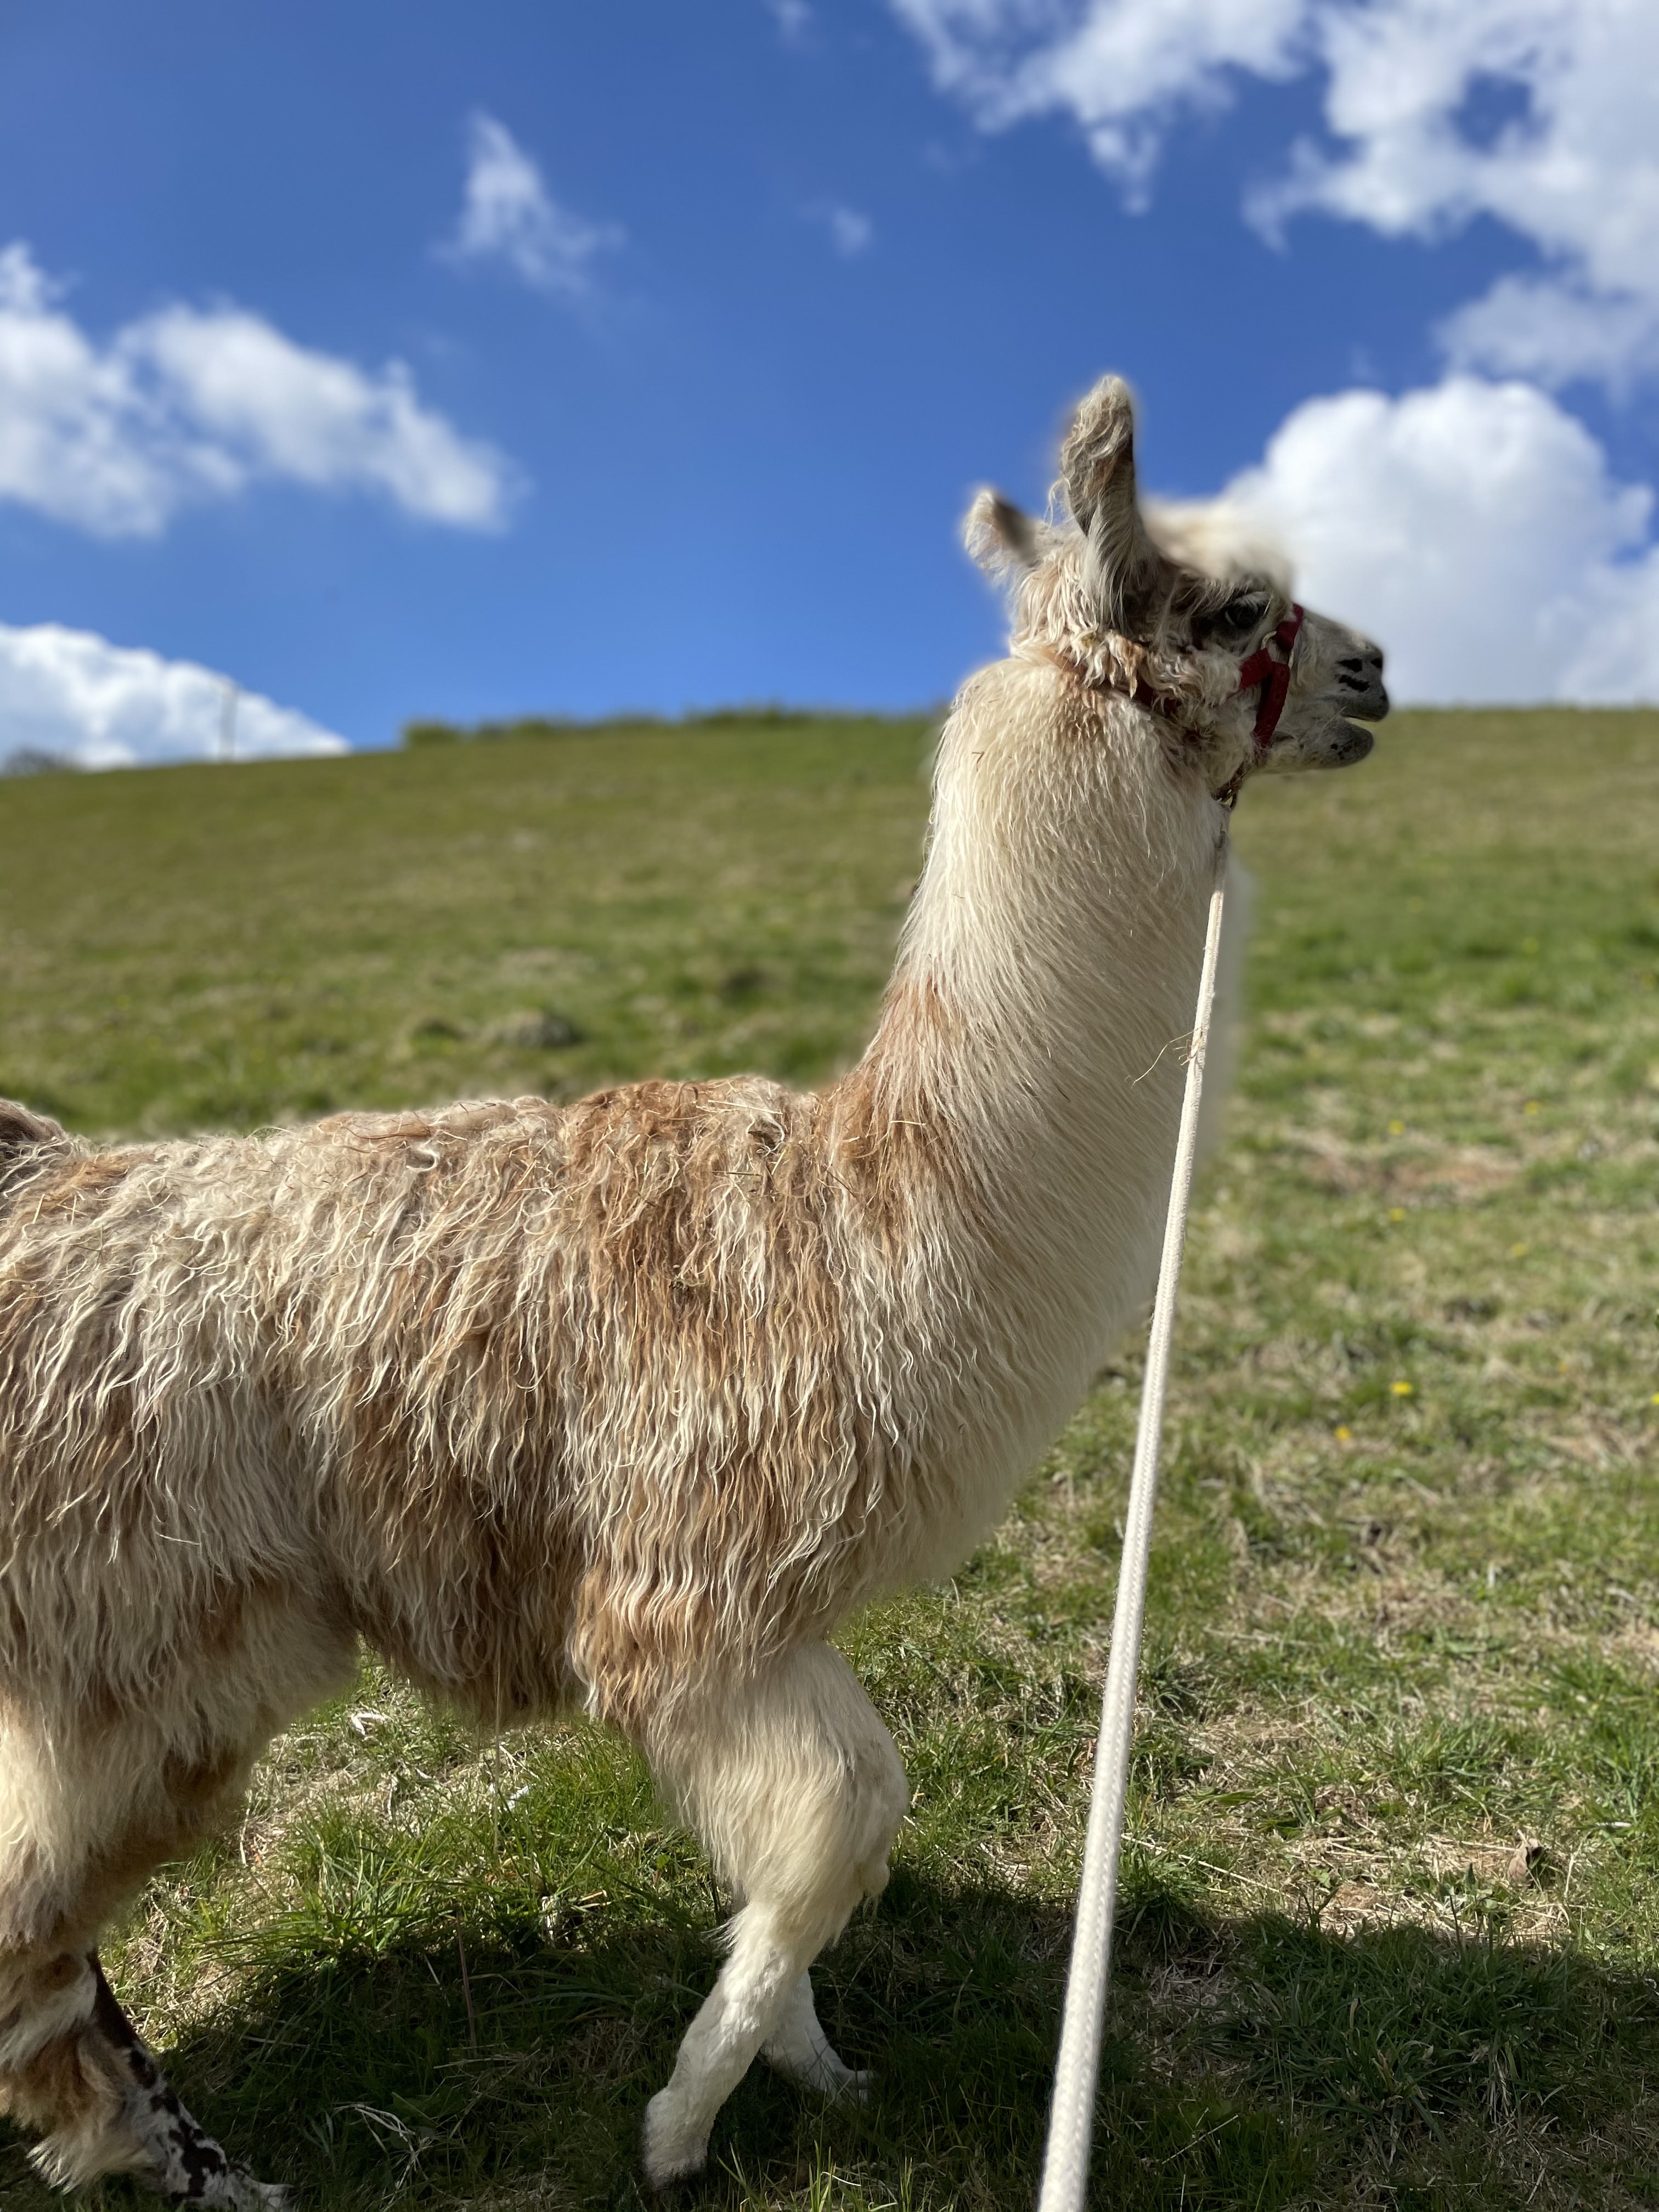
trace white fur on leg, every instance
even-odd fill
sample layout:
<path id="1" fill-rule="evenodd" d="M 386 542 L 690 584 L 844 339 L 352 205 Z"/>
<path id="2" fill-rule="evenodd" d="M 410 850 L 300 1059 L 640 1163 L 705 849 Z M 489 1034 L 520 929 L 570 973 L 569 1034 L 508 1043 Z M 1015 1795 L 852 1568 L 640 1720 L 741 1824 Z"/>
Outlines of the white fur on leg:
<path id="1" fill-rule="evenodd" d="M 789 1651 L 749 1680 L 720 1680 L 696 1704 L 678 1707 L 672 1735 L 648 1747 L 653 1771 L 665 1795 L 703 1840 L 717 1870 L 740 1901 L 770 1900 L 791 1927 L 819 1930 L 801 1963 L 838 1934 L 861 1897 L 878 1894 L 886 1882 L 888 1851 L 908 1800 L 908 1786 L 891 1738 L 842 1656 L 820 1644 Z"/>
<path id="2" fill-rule="evenodd" d="M 810 1973 L 803 1973 L 789 1989 L 761 2054 L 768 2064 L 786 2076 L 831 2097 L 849 2096 L 859 2100 L 867 2094 L 872 2075 L 848 2067 L 830 2044 L 817 2016 Z"/>
<path id="3" fill-rule="evenodd" d="M 717 1869 L 746 1902 L 729 1926 L 730 1954 L 714 1990 L 686 2034 L 670 2082 L 647 2108 L 641 2152 L 647 2179 L 655 2188 L 702 2169 L 714 2114 L 763 2048 L 786 2069 L 823 2087 L 847 2087 L 848 2075 L 818 2028 L 805 1972 L 820 1949 L 839 1935 L 861 1898 L 878 1894 L 886 1881 L 888 1853 L 908 1800 L 908 1787 L 891 1740 L 843 1658 L 826 1645 L 798 1648 L 748 1681 L 720 1682 L 657 1751 L 658 1778 L 708 1844 Z"/>
<path id="4" fill-rule="evenodd" d="M 642 2139 L 642 2160 L 647 2182 L 654 2190 L 699 2172 L 706 2162 L 708 2136 L 719 2108 L 743 2077 L 769 2034 L 790 1985 L 803 1977 L 798 1952 L 781 1940 L 776 1916 L 769 1907 L 751 1903 L 733 1921 L 730 1956 L 682 2042 L 671 2081 L 647 2106 Z"/>

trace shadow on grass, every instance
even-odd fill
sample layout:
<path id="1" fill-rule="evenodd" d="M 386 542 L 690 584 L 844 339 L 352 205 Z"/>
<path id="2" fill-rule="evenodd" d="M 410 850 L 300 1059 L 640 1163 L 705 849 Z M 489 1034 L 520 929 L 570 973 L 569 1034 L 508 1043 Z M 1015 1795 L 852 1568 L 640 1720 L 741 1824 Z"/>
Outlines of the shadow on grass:
<path id="1" fill-rule="evenodd" d="M 1472 1934 L 1399 1926 L 1340 1936 L 1279 1917 L 1207 1923 L 1173 1893 L 1142 1887 L 1129 1894 L 1103 2076 L 1091 2203 L 1115 2207 L 1268 2207 L 1355 2202 L 1405 2208 L 1557 2201 L 1553 2188 L 1535 2197 L 1540 2162 L 1559 2164 L 1565 2202 L 1597 2202 L 1590 2164 L 1615 2191 L 1647 2195 L 1638 2106 L 1659 2057 L 1659 1994 L 1651 1980 Z M 349 1952 L 264 1965 L 172 2055 L 177 2084 L 206 2123 L 264 2174 L 298 2184 L 302 2204 L 340 2209 L 466 2200 L 604 2208 L 644 2204 L 634 2158 L 640 2117 L 717 1964 L 708 1935 L 599 1912 L 555 1931 L 462 1919 L 375 1955 Z M 878 2090 L 865 2110 L 827 2107 L 757 2067 L 718 2121 L 710 2177 L 677 2202 L 713 2207 L 1024 2208 L 1035 2197 L 1070 1917 L 992 1888 L 942 1890 L 900 1871 L 878 1910 L 862 1917 L 816 1972 L 825 2025 L 846 2057 L 878 2069 Z M 17 2140 L 0 2138 L 0 2196 L 33 2210 Z"/>

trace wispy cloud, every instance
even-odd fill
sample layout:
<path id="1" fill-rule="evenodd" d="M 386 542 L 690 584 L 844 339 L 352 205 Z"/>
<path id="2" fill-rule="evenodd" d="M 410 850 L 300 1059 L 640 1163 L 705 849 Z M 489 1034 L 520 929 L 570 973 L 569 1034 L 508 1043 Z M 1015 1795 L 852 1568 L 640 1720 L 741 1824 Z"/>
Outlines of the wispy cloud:
<path id="1" fill-rule="evenodd" d="M 455 231 L 438 249 L 442 258 L 456 263 L 503 261 L 526 285 L 553 296 L 580 300 L 592 290 L 595 260 L 626 243 L 626 234 L 617 224 L 592 222 L 565 208 L 552 198 L 537 164 L 498 119 L 480 112 L 469 123 L 469 160 L 463 207 Z"/>
<path id="2" fill-rule="evenodd" d="M 874 226 L 871 216 L 838 202 L 822 200 L 811 202 L 801 211 L 805 219 L 822 226 L 836 256 L 849 260 L 859 258 L 870 249 L 874 239 Z"/>
<path id="3" fill-rule="evenodd" d="M 1315 210 L 1358 222 L 1387 236 L 1441 237 L 1485 216 L 1536 247 L 1547 265 L 1537 278 L 1504 278 L 1444 327 L 1452 361 L 1560 385 L 1587 375 L 1618 386 L 1659 369 L 1659 174 L 1651 90 L 1659 75 L 1659 9 L 1629 0 L 1072 0 L 1062 8 L 1032 0 L 890 0 L 927 51 L 936 82 L 989 131 L 1047 112 L 1070 116 L 1099 162 L 1139 204 L 1148 198 L 1163 139 L 1181 112 L 1225 105 L 1245 79 L 1322 78 L 1323 137 L 1294 146 L 1284 173 L 1253 194 L 1249 212 L 1270 234 L 1297 213 Z"/>
<path id="4" fill-rule="evenodd" d="M 790 44 L 800 44 L 805 40 L 814 24 L 814 10 L 809 0 L 765 0 L 765 3 L 785 41 Z"/>
<path id="5" fill-rule="evenodd" d="M 1439 325 L 1449 372 L 1437 384 L 1397 396 L 1357 389 L 1309 399 L 1288 415 L 1262 458 L 1229 489 L 1281 533 L 1301 561 L 1306 595 L 1370 627 L 1390 652 L 1390 687 L 1406 698 L 1633 700 L 1659 697 L 1659 560 L 1651 488 L 1615 481 L 1597 438 L 1552 395 L 1578 380 L 1599 380 L 1617 397 L 1659 371 L 1659 175 L 1651 89 L 1659 75 L 1659 10 L 1634 0 L 890 0 L 927 50 L 936 82 L 988 131 L 1047 113 L 1069 117 L 1133 205 L 1149 198 L 1164 139 L 1182 112 L 1224 106 L 1247 80 L 1321 80 L 1323 131 L 1291 145 L 1278 174 L 1251 194 L 1245 212 L 1268 237 L 1306 212 L 1352 220 L 1383 236 L 1436 241 L 1486 217 L 1534 249 L 1538 266 L 1504 276 Z"/>
<path id="6" fill-rule="evenodd" d="M 1623 398 L 1640 379 L 1659 374 L 1659 282 L 1642 288 L 1598 290 L 1577 271 L 1570 278 L 1503 276 L 1479 299 L 1457 310 L 1440 325 L 1437 336 L 1453 365 L 1528 378 L 1555 389 L 1581 380 L 1602 383 L 1615 397 Z"/>
<path id="7" fill-rule="evenodd" d="M 1165 132 L 1182 106 L 1216 106 L 1224 101 L 1232 72 L 1283 78 L 1295 73 L 1298 40 L 1316 0 L 1091 0 L 1061 8 L 1027 0 L 890 0 L 895 11 L 925 46 L 938 87 L 958 98 L 988 131 L 1046 112 L 1067 112 L 1081 125 L 1096 160 L 1120 181 L 1133 203 L 1143 202 Z"/>
<path id="8" fill-rule="evenodd" d="M 156 536 L 184 506 L 234 496 L 258 481 L 286 481 L 326 491 L 370 490 L 421 520 L 477 530 L 502 522 L 514 483 L 510 464 L 490 446 L 465 437 L 419 398 L 410 371 L 396 361 L 377 372 L 295 342 L 258 315 L 228 304 L 206 310 L 174 304 L 128 324 L 100 343 L 63 309 L 62 290 L 39 269 L 25 243 L 0 250 L 0 495 L 103 538 Z"/>
<path id="9" fill-rule="evenodd" d="M 0 626 L 0 765 L 15 755 L 49 757 L 91 769 L 223 757 L 228 736 L 238 758 L 336 755 L 348 750 L 345 740 L 295 710 L 286 708 L 194 662 L 165 659 L 150 650 L 118 647 L 95 634 L 46 623 L 30 627 Z"/>
<path id="10" fill-rule="evenodd" d="M 1659 223 L 1659 173 L 1651 90 L 1659 72 L 1659 12 L 1621 0 L 1374 0 L 1367 6 L 1328 4 L 1316 15 L 1318 52 L 1328 73 L 1324 112 L 1334 149 L 1298 145 L 1285 180 L 1256 197 L 1255 212 L 1270 225 L 1304 208 L 1351 219 L 1387 235 L 1434 239 L 1486 216 L 1536 246 L 1548 266 L 1540 277 L 1505 277 L 1449 322 L 1442 333 L 1454 362 L 1559 385 L 1590 376 L 1618 387 L 1659 368 L 1659 265 L 1652 245 Z"/>

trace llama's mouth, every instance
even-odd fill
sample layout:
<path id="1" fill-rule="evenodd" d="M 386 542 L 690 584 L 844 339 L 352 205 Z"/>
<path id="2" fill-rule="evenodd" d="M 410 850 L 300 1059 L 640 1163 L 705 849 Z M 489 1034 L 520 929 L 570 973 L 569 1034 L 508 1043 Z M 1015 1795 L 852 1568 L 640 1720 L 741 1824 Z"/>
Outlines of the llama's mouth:
<path id="1" fill-rule="evenodd" d="M 1390 701 L 1378 672 L 1360 696 L 1353 697 L 1352 686 L 1343 682 L 1344 696 L 1336 702 L 1342 719 L 1339 726 L 1343 733 L 1330 764 L 1344 767 L 1366 758 L 1375 747 L 1373 732 L 1358 725 L 1380 722 L 1390 713 Z"/>
<path id="2" fill-rule="evenodd" d="M 1344 720 L 1337 725 L 1338 734 L 1327 756 L 1325 765 L 1340 767 L 1355 764 L 1367 757 L 1374 749 L 1376 739 L 1371 731 L 1357 726 L 1352 721 Z"/>
<path id="3" fill-rule="evenodd" d="M 1376 741 L 1372 731 L 1347 718 L 1357 711 L 1345 701 L 1328 700 L 1322 703 L 1328 709 L 1328 719 L 1286 733 L 1271 746 L 1259 764 L 1269 773 L 1338 769 L 1357 764 L 1372 753 Z M 1367 715 L 1366 719 L 1381 719 L 1378 714 Z"/>
<path id="4" fill-rule="evenodd" d="M 1369 722 L 1380 721 L 1387 718 L 1391 710 L 1391 703 L 1385 686 L 1379 678 L 1364 688 L 1359 697 L 1344 696 L 1339 702 L 1339 710 L 1347 720 Z M 1355 689 L 1344 678 L 1339 681 L 1345 694 Z"/>
<path id="5" fill-rule="evenodd" d="M 1356 764 L 1373 752 L 1376 740 L 1372 731 L 1360 725 L 1382 721 L 1390 711 L 1390 702 L 1380 674 L 1381 657 L 1380 653 L 1364 672 L 1367 681 L 1358 682 L 1347 672 L 1352 664 L 1344 663 L 1344 672 L 1339 675 L 1337 695 L 1328 702 L 1333 710 L 1333 721 L 1316 758 L 1316 765 L 1335 768 Z"/>

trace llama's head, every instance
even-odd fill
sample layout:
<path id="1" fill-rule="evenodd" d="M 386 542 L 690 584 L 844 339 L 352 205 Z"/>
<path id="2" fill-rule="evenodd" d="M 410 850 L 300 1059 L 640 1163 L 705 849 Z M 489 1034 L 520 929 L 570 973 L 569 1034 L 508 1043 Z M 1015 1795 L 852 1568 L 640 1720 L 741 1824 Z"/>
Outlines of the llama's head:
<path id="1" fill-rule="evenodd" d="M 1279 555 L 1225 505 L 1141 507 L 1137 498 L 1131 396 L 1122 380 L 1108 376 L 1080 404 L 1063 439 L 1050 520 L 1031 519 L 994 492 L 981 492 L 967 518 L 967 544 L 983 567 L 1010 580 L 1015 595 L 1014 651 L 1048 654 L 1093 684 L 1125 693 L 1158 708 L 1176 757 L 1198 767 L 1212 792 L 1230 794 L 1253 769 L 1337 767 L 1364 758 L 1374 739 L 1354 722 L 1379 720 L 1389 712 L 1381 648 L 1343 624 L 1312 612 L 1293 615 L 1288 568 Z M 1277 718 L 1262 713 L 1264 672 L 1289 652 L 1288 683 Z"/>

